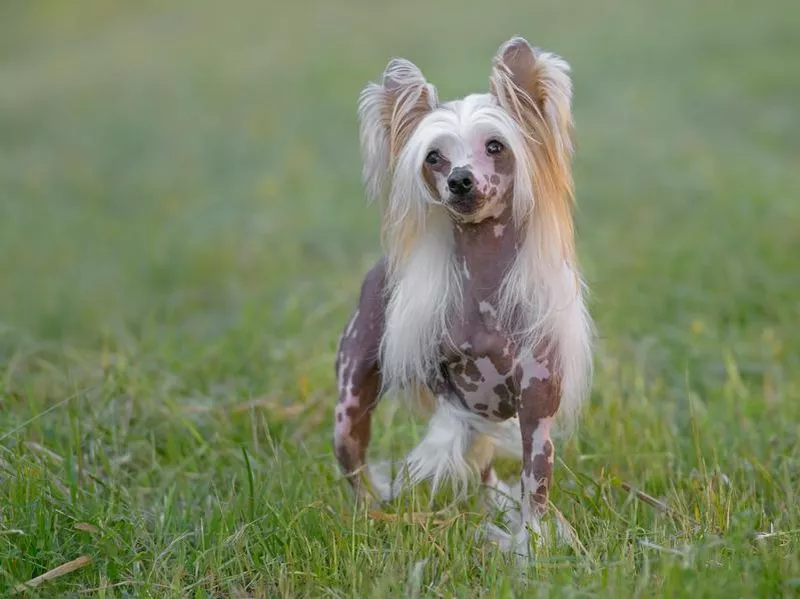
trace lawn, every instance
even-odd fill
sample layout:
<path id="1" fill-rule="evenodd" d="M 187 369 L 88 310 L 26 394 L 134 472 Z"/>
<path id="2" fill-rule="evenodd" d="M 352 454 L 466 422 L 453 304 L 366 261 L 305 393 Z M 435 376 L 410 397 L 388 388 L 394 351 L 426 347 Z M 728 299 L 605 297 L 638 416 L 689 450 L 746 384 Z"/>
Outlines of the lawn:
<path id="1" fill-rule="evenodd" d="M 179 597 L 413 596 L 792 597 L 800 593 L 800 65 L 800 6 L 793 0 L 644 2 L 636 0 L 480 3 L 434 2 L 106 2 L 3 2 L 0 22 L 0 594 L 74 559 L 80 567 L 26 592 L 28 596 Z M 575 527 L 584 548 L 548 547 L 525 569 L 473 537 L 482 519 L 475 496 L 457 505 L 440 496 L 430 512 L 424 493 L 401 498 L 378 514 L 355 513 L 332 453 L 335 342 L 357 300 L 362 275 L 380 253 L 377 209 L 366 205 L 361 186 L 355 108 L 359 91 L 396 54 L 417 62 L 445 99 L 486 89 L 491 55 L 515 32 L 568 58 L 574 70 L 579 253 L 591 290 L 591 309 L 598 329 L 593 390 L 575 435 L 559 444 L 553 502 Z M 424 429 L 388 399 L 380 407 L 372 450 L 383 457 L 409 448 Z M 667 506 L 654 508 L 622 485 L 637 487 Z M 510 462 L 501 471 L 509 479 L 518 467 Z"/>

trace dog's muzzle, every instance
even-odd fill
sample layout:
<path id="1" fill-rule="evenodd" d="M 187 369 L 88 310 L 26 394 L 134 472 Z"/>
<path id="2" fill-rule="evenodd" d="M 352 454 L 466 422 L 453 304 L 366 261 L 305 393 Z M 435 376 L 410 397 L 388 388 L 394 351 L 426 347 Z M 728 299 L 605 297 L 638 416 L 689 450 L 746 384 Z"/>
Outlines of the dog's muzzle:
<path id="1" fill-rule="evenodd" d="M 477 196 L 475 182 L 474 178 L 469 169 L 462 167 L 456 167 L 450 174 L 447 181 L 448 189 L 451 194 L 448 202 L 449 206 L 459 213 L 468 213 L 474 210 Z"/>

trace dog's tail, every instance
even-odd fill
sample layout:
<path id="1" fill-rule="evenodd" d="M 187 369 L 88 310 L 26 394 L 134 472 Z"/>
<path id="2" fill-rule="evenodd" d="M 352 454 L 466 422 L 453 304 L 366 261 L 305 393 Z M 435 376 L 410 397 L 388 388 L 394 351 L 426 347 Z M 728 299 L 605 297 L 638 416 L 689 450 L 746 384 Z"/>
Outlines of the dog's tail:
<path id="1" fill-rule="evenodd" d="M 411 487 L 430 478 L 434 494 L 446 480 L 450 481 L 457 496 L 461 496 L 466 492 L 469 482 L 480 475 L 481 471 L 489 465 L 496 449 L 512 457 L 521 458 L 521 444 L 518 419 L 512 419 L 502 422 L 490 422 L 443 398 L 438 398 L 424 438 L 394 469 L 391 464 L 383 463 L 370 467 L 372 483 L 382 499 L 387 500 L 397 495 L 404 486 Z"/>

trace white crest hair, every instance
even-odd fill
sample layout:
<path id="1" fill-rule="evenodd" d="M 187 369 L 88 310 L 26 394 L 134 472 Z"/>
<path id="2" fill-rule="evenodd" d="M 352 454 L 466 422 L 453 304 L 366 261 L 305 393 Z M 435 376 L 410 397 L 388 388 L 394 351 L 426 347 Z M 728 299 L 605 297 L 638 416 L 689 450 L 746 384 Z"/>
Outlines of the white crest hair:
<path id="1" fill-rule="evenodd" d="M 371 198 L 384 197 L 383 231 L 388 261 L 388 299 L 385 332 L 380 353 L 384 386 L 415 392 L 437 371 L 439 347 L 447 334 L 449 317 L 461 307 L 461 271 L 455 261 L 451 219 L 434 199 L 422 176 L 422 163 L 432 143 L 445 135 L 458 135 L 474 127 L 489 127 L 502 139 L 515 158 L 513 220 L 523 242 L 499 292 L 499 319 L 525 353 L 535 354 L 548 348 L 561 375 L 562 399 L 559 415 L 573 416 L 585 396 L 591 376 L 591 323 L 584 301 L 584 289 L 575 256 L 572 214 L 571 141 L 571 87 L 568 64 L 555 55 L 536 51 L 520 38 L 514 38 L 500 48 L 490 76 L 491 94 L 474 95 L 438 107 L 434 87 L 427 83 L 419 70 L 407 61 L 393 60 L 386 69 L 383 85 L 371 84 L 362 93 L 359 108 L 365 184 Z"/>

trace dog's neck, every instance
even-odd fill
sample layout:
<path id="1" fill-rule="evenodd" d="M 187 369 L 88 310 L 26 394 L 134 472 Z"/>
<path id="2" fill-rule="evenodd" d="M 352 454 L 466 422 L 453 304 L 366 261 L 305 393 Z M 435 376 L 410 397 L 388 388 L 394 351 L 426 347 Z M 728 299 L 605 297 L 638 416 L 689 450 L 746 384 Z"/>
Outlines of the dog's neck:
<path id="1" fill-rule="evenodd" d="M 489 301 L 493 303 L 504 277 L 512 265 L 519 246 L 519 235 L 513 223 L 510 201 L 503 211 L 496 216 L 490 216 L 477 223 L 454 223 L 454 247 L 457 263 L 462 270 L 464 296 L 479 302 Z"/>

